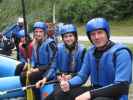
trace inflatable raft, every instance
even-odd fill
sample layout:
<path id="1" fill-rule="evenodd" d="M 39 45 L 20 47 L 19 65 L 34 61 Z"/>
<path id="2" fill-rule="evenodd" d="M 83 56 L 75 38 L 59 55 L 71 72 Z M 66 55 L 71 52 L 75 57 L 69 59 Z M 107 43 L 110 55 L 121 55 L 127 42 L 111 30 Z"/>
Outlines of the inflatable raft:
<path id="1" fill-rule="evenodd" d="M 8 93 L 8 91 L 6 94 L 6 91 L 14 90 L 19 88 L 23 88 L 22 87 L 20 80 L 20 77 L 18 76 L 12 76 L 8 77 L 4 77 L 0 78 L 0 100 L 12 98 L 23 97 L 25 96 L 25 94 L 23 90 L 24 89 L 20 89 L 19 91 L 13 91 Z M 45 100 L 45 98 L 53 92 L 54 88 L 54 84 L 47 84 L 49 85 L 45 85 L 40 89 L 41 93 L 41 99 L 44 100 Z"/>
<path id="2" fill-rule="evenodd" d="M 0 77 L 14 76 L 15 75 L 16 67 L 19 63 L 20 65 L 20 62 L 14 59 L 4 56 L 0 55 Z"/>
<path id="3" fill-rule="evenodd" d="M 14 59 L 4 56 L 0 55 L 0 96 L 0 100 L 8 99 L 11 100 L 8 98 L 11 98 L 24 97 L 25 95 L 24 91 L 20 90 L 22 91 L 15 91 L 17 92 L 13 91 L 13 92 L 2 95 L 1 94 L 4 91 L 6 91 L 18 88 L 22 88 L 21 81 L 20 83 L 20 78 L 19 76 L 15 76 L 16 66 L 22 62 L 20 62 Z M 54 88 L 54 84 L 48 84 L 50 85 L 46 85 L 40 89 L 41 93 L 41 96 L 42 100 L 43 100 L 49 95 L 53 92 Z"/>

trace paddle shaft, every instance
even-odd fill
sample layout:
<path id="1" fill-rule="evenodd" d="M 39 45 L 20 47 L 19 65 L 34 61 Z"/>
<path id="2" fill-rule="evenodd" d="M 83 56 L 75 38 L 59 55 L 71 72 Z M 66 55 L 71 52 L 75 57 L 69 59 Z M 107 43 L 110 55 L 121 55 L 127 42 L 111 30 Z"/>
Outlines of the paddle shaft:
<path id="1" fill-rule="evenodd" d="M 24 87 L 12 89 L 4 91 L 0 91 L 0 95 L 3 95 L 9 93 L 20 91 L 24 91 L 29 88 L 32 88 L 36 86 L 35 84 L 31 85 L 25 86 Z M 51 80 L 53 81 L 46 82 L 45 85 L 56 83 L 60 82 L 57 80 Z"/>

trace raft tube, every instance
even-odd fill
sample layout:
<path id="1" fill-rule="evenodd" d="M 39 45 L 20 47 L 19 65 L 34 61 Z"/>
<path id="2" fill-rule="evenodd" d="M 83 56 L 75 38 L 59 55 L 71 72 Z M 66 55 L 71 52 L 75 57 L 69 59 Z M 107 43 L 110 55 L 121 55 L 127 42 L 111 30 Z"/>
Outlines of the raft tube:
<path id="1" fill-rule="evenodd" d="M 56 84 L 47 84 L 49 85 L 45 85 L 40 89 L 41 93 L 41 100 L 45 100 L 46 97 L 53 93 L 53 92 L 55 88 L 54 89 L 55 85 Z"/>
<path id="2" fill-rule="evenodd" d="M 22 86 L 20 81 L 20 77 L 18 76 L 9 76 L 11 77 L 6 77 L 0 78 L 0 92 L 6 91 L 18 88 L 21 88 Z M 7 93 L 3 95 L 0 95 L 0 100 L 6 99 L 9 98 L 22 97 L 24 97 L 24 92 L 22 91 L 17 91 L 15 92 Z"/>
<path id="3" fill-rule="evenodd" d="M 14 59 L 8 57 L 2 56 L 0 54 L 0 77 L 14 76 L 15 74 L 16 67 L 19 63 L 20 65 L 20 62 Z"/>

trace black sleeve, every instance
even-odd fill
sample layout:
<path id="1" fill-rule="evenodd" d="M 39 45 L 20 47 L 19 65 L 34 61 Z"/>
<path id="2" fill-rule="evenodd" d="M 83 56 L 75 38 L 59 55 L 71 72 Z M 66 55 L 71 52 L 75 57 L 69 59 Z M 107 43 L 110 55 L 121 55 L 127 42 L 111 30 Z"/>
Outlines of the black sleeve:
<path id="1" fill-rule="evenodd" d="M 53 41 L 49 43 L 49 47 L 51 50 L 52 51 L 50 55 L 50 61 L 48 65 L 51 66 L 51 65 L 55 60 L 57 52 L 57 46 L 55 42 L 56 41 Z"/>
<path id="2" fill-rule="evenodd" d="M 55 41 L 53 41 L 49 43 L 47 47 L 47 51 L 48 50 L 48 46 L 52 51 L 51 56 L 49 63 L 46 65 L 42 65 L 38 66 L 39 70 L 42 71 L 47 71 L 51 66 L 51 65 L 54 61 L 56 56 L 57 48 Z"/>
<path id="3" fill-rule="evenodd" d="M 53 52 L 53 54 L 56 54 L 57 50 L 57 46 L 55 42 L 56 41 L 53 41 L 49 43 L 49 46 L 50 48 Z"/>
<path id="4" fill-rule="evenodd" d="M 113 84 L 100 88 L 91 90 L 90 92 L 91 96 L 91 98 L 100 97 L 118 97 L 123 94 L 128 94 L 129 87 L 129 83 L 127 82 L 121 82 Z"/>
<path id="5" fill-rule="evenodd" d="M 84 50 L 82 51 L 81 60 L 82 64 L 83 62 L 83 60 L 87 51 L 87 49 L 85 47 Z"/>

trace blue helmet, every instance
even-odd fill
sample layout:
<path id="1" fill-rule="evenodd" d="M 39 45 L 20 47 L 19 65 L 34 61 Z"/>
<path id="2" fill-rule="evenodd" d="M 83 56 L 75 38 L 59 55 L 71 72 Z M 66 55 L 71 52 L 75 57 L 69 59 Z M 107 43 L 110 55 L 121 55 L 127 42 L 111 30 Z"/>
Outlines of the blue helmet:
<path id="1" fill-rule="evenodd" d="M 77 33 L 77 29 L 75 25 L 71 24 L 67 24 L 62 27 L 61 35 L 65 34 L 66 33 Z"/>
<path id="2" fill-rule="evenodd" d="M 103 18 L 95 18 L 87 22 L 86 27 L 86 31 L 88 38 L 90 36 L 90 32 L 94 31 L 98 29 L 102 29 L 107 33 L 108 39 L 110 36 L 110 30 L 109 23 Z"/>
<path id="3" fill-rule="evenodd" d="M 33 30 L 35 30 L 37 28 L 44 29 L 42 30 L 47 31 L 47 26 L 44 22 L 38 21 L 40 22 L 35 22 L 33 26 Z"/>
<path id="4" fill-rule="evenodd" d="M 78 40 L 77 31 L 77 29 L 75 25 L 71 24 L 66 24 L 65 26 L 64 24 L 61 30 L 61 32 L 62 38 L 64 34 L 69 33 L 73 33 L 76 38 L 76 42 Z"/>
<path id="5" fill-rule="evenodd" d="M 18 38 L 25 37 L 25 30 L 20 30 L 17 35 Z"/>

